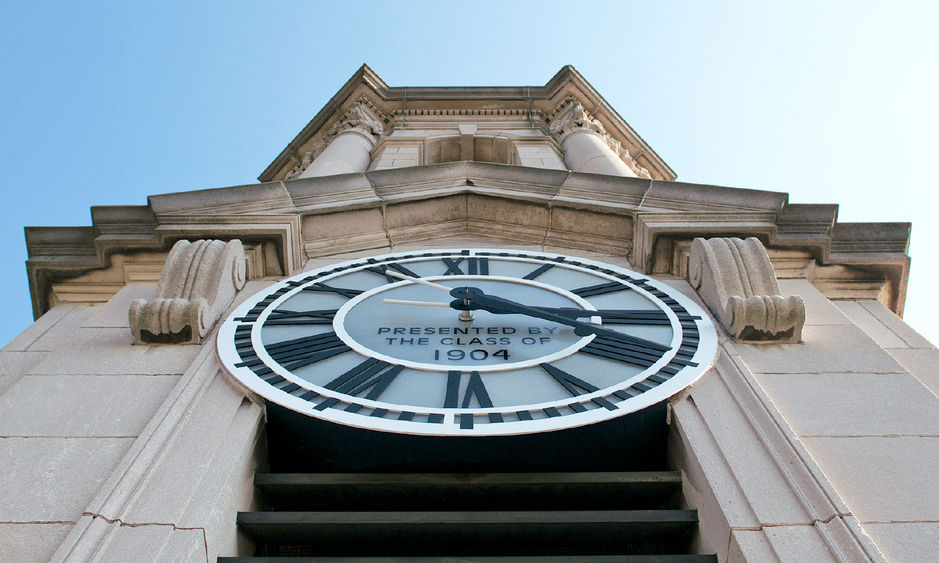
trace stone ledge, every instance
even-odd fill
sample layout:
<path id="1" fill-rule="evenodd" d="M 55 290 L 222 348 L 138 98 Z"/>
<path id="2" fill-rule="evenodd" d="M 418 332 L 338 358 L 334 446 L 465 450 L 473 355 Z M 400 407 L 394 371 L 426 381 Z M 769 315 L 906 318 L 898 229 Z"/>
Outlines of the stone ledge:
<path id="1" fill-rule="evenodd" d="M 546 170 L 476 162 L 455 162 L 331 177 L 150 196 L 150 206 L 119 206 L 95 208 L 92 227 L 27 227 L 28 273 L 35 316 L 47 311 L 52 285 L 110 266 L 115 255 L 165 251 L 180 238 L 241 238 L 246 245 L 273 245 L 271 259 L 278 261 L 278 271 L 289 274 L 300 270 L 305 245 L 308 258 L 329 250 L 301 242 L 301 224 L 306 217 L 454 196 L 486 197 L 490 205 L 522 201 L 544 208 L 558 207 L 602 214 L 631 215 L 633 230 L 616 238 L 631 241 L 632 262 L 637 269 L 650 273 L 679 272 L 686 261 L 683 244 L 695 236 L 756 236 L 771 250 L 803 251 L 793 272 L 816 276 L 829 296 L 870 298 L 880 296 L 892 311 L 902 312 L 909 261 L 904 250 L 909 233 L 904 224 L 877 224 L 826 228 L 833 206 L 787 205 L 786 194 L 770 192 Z M 592 235 L 589 223 L 583 226 L 583 234 Z"/>

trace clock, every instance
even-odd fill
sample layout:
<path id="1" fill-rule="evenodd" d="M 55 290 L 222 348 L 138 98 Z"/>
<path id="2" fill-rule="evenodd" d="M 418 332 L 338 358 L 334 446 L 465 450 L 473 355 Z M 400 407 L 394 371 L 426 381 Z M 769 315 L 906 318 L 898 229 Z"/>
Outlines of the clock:
<path id="1" fill-rule="evenodd" d="M 707 314 L 690 299 L 669 286 L 641 274 L 601 262 L 553 253 L 494 249 L 434 249 L 361 258 L 295 275 L 267 288 L 244 301 L 219 328 L 217 347 L 222 366 L 240 383 L 280 408 L 345 427 L 400 434 L 447 437 L 524 435 L 581 427 L 621 417 L 661 402 L 699 378 L 715 359 L 717 338 Z"/>

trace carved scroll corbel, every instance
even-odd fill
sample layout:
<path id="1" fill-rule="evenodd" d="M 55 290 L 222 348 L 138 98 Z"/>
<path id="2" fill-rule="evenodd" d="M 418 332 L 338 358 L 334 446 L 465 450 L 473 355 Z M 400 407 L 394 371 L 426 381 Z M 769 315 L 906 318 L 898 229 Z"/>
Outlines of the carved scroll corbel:
<path id="1" fill-rule="evenodd" d="M 801 296 L 781 296 L 775 274 L 765 249 L 758 239 L 751 237 L 744 240 L 737 238 L 696 238 L 692 243 L 689 264 L 689 281 L 729 334 L 737 341 L 786 343 L 799 343 L 805 318 L 805 307 Z"/>
<path id="2" fill-rule="evenodd" d="M 192 242 L 181 240 L 174 245 L 165 263 L 154 300 L 137 299 L 132 303 L 129 310 L 130 327 L 136 343 L 199 343 L 211 330 L 222 314 L 232 302 L 236 293 L 245 285 L 246 271 L 244 251 L 240 241 L 199 240 Z"/>

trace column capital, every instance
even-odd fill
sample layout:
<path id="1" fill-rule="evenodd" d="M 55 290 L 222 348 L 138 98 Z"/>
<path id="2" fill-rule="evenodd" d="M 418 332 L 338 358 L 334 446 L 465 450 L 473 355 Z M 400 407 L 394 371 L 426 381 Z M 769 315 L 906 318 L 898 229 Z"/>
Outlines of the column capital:
<path id="1" fill-rule="evenodd" d="M 376 142 L 384 135 L 384 128 L 381 121 L 380 111 L 368 99 L 363 98 L 358 101 L 348 110 L 343 115 L 328 131 L 324 139 L 327 143 L 336 136 L 345 132 L 354 131 L 370 138 L 371 142 Z"/>
<path id="2" fill-rule="evenodd" d="M 342 134 L 347 133 L 354 133 L 365 139 L 373 149 L 384 134 L 384 128 L 382 121 L 384 115 L 379 108 L 366 98 L 362 97 L 339 118 L 330 128 L 320 141 L 314 144 L 312 149 L 294 157 L 295 166 L 285 176 L 286 181 L 302 177 L 314 159 L 323 154 L 332 141 Z"/>
<path id="3" fill-rule="evenodd" d="M 589 133 L 597 136 L 604 141 L 614 154 L 626 164 L 635 176 L 643 178 L 652 178 L 648 170 L 641 166 L 623 145 L 607 132 L 600 121 L 588 112 L 579 100 L 571 96 L 564 100 L 555 110 L 549 118 L 550 124 L 548 129 L 557 142 L 563 146 L 566 139 L 576 133 Z"/>
<path id="4" fill-rule="evenodd" d="M 605 129 L 601 123 L 585 110 L 580 101 L 572 97 L 567 97 L 555 110 L 550 117 L 549 131 L 560 144 L 565 138 L 576 131 L 585 131 L 595 133 L 602 137 L 607 135 Z"/>

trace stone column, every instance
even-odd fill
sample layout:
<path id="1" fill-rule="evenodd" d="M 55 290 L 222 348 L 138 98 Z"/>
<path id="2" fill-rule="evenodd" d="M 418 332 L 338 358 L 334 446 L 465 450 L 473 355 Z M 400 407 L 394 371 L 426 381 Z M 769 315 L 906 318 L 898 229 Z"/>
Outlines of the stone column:
<path id="1" fill-rule="evenodd" d="M 636 162 L 620 144 L 609 136 L 600 122 L 588 114 L 579 101 L 569 98 L 558 109 L 550 127 L 551 133 L 562 147 L 566 166 L 573 171 L 631 177 L 649 177 L 648 172 Z"/>
<path id="2" fill-rule="evenodd" d="M 370 163 L 370 154 L 383 133 L 383 128 L 378 118 L 360 101 L 348 111 L 343 116 L 330 130 L 326 137 L 327 147 L 296 177 L 303 178 L 325 176 L 366 171 Z"/>

